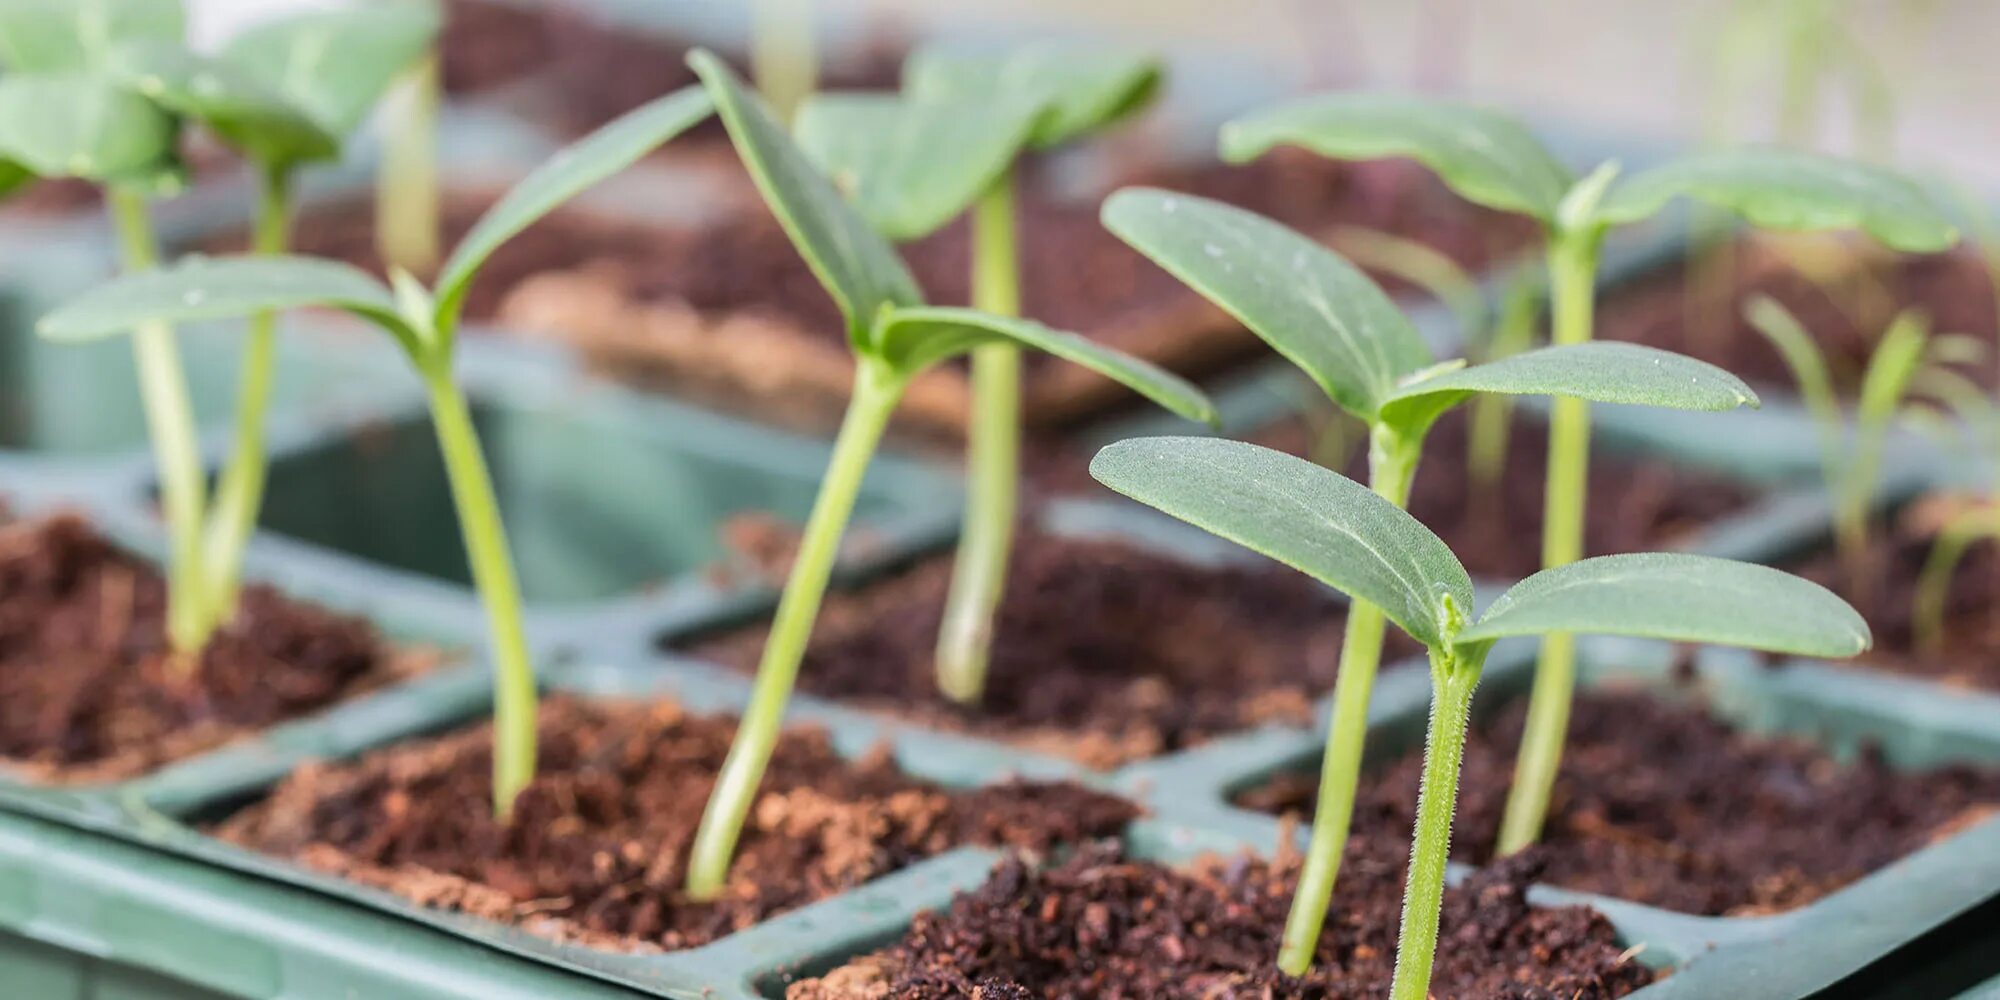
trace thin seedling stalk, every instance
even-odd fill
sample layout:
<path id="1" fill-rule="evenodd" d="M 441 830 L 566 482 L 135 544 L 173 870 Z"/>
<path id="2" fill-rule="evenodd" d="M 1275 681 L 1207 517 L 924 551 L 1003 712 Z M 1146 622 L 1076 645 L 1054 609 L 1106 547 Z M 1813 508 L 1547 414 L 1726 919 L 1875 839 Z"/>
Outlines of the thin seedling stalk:
<path id="1" fill-rule="evenodd" d="M 1497 846 L 1501 855 L 1519 850 L 1538 840 L 1562 753 L 1575 682 L 1575 655 L 1573 635 L 1552 632 L 1543 638 L 1530 699 L 1527 722 Z M 1554 399 L 1551 415 L 1544 518 L 1543 566 L 1548 569 L 1581 559 L 1588 479 L 1590 416 L 1588 402 L 1572 397 Z M 1554 236 L 1549 251 L 1553 318 L 1552 342 L 1557 345 L 1588 343 L 1593 337 L 1595 277 L 1600 231 L 1561 229 Z"/>
<path id="2" fill-rule="evenodd" d="M 686 892 L 696 900 L 714 899 L 722 892 L 739 835 L 779 736 L 783 716 L 870 459 L 902 394 L 903 380 L 886 363 L 863 356 L 859 361 L 853 393 L 835 443 L 829 465 L 801 538 L 799 551 L 779 602 L 753 684 L 752 694 L 705 811 L 691 853 Z"/>
<path id="3" fill-rule="evenodd" d="M 1003 595 L 1017 516 L 1021 401 L 1021 349 L 1011 343 L 981 346 L 972 352 L 972 416 L 968 429 L 969 492 L 966 515 L 936 649 L 939 688 L 946 697 L 963 704 L 976 704 L 983 696 L 996 615 Z M 1017 227 L 1013 177 L 1009 170 L 976 205 L 972 221 L 974 242 L 972 285 L 974 308 L 994 315 L 1018 317 L 1020 309 Z"/>
<path id="4" fill-rule="evenodd" d="M 265 426 L 271 393 L 276 349 L 277 312 L 268 310 L 251 316 L 243 354 L 231 455 L 217 487 L 213 508 L 208 512 L 203 560 L 208 634 L 233 617 L 239 591 L 243 554 L 259 516 L 266 479 Z M 282 254 L 289 241 L 290 171 L 284 167 L 266 165 L 262 172 L 252 252 L 263 255 Z"/>
<path id="5" fill-rule="evenodd" d="M 753 26 L 750 47 L 751 70 L 758 90 L 783 123 L 791 124 L 799 107 L 817 88 L 819 75 L 818 54 L 813 31 L 813 0 L 753 0 Z"/>
<path id="6" fill-rule="evenodd" d="M 1356 600 L 1349 610 L 1332 705 L 1311 839 L 1283 932 L 1278 963 L 1281 971 L 1297 977 L 1310 969 L 1348 838 L 1367 730 L 1367 715 L 1383 646 L 1386 618 L 1378 606 Z M 1397 507 L 1406 507 L 1420 453 L 1420 443 L 1414 447 L 1380 427 L 1371 436 L 1370 487 Z"/>
<path id="7" fill-rule="evenodd" d="M 192 655 L 198 652 L 206 639 L 202 593 L 202 522 L 206 491 L 193 412 L 175 331 L 164 322 L 139 323 L 132 335 L 142 402 L 160 479 L 161 504 L 170 534 L 168 636 L 183 670 L 192 668 Z M 158 252 L 144 196 L 134 191 L 113 186 L 107 192 L 127 272 L 148 271 L 158 264 Z"/>
<path id="8" fill-rule="evenodd" d="M 522 626 L 522 599 L 492 481 L 466 400 L 452 376 L 448 351 L 420 365 L 436 436 L 443 457 L 472 574 L 488 618 L 495 672 L 493 790 L 496 815 L 509 819 L 517 796 L 533 778 L 536 764 L 536 682 Z"/>
<path id="9" fill-rule="evenodd" d="M 1513 398 L 1502 394 L 1478 394 L 1468 405 L 1468 470 L 1473 483 L 1487 495 L 1493 495 L 1504 469 L 1511 438 L 1510 424 L 1514 411 Z M 1533 345 L 1540 308 L 1540 293 L 1518 283 L 1509 291 L 1497 318 L 1497 325 L 1484 353 L 1484 362 L 1497 361 L 1528 350 Z M 1487 504 L 1480 508 L 1496 515 L 1499 511 L 1498 504 Z"/>
<path id="10" fill-rule="evenodd" d="M 441 76 L 438 55 L 433 51 L 412 70 L 393 100 L 378 181 L 376 230 L 378 250 L 385 264 L 418 275 L 432 275 L 440 259 L 440 186 L 437 161 L 436 134 L 441 95 Z"/>
<path id="11" fill-rule="evenodd" d="M 1433 649 L 1431 655 L 1433 694 L 1414 835 L 1402 911 L 1391 1000 L 1426 1000 L 1436 947 L 1456 799 L 1473 695 L 1480 679 L 1487 646 L 1447 653 Z"/>

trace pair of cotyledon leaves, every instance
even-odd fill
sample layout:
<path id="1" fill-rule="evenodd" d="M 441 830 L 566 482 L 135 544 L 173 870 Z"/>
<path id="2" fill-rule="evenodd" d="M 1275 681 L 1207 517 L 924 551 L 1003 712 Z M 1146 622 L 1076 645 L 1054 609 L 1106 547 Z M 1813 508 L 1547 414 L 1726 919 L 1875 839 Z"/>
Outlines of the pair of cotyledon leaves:
<path id="1" fill-rule="evenodd" d="M 73 176 L 101 182 L 170 187 L 178 181 L 177 137 L 179 118 L 198 119 L 230 145 L 272 170 L 337 156 L 342 140 L 356 128 L 385 91 L 427 48 L 438 30 L 438 10 L 425 2 L 375 2 L 346 9 L 303 13 L 257 25 L 233 37 L 213 56 L 195 54 L 184 45 L 185 13 L 180 0 L 12 0 L 0 8 L 0 58 L 9 73 L 0 83 L 0 183 L 12 188 L 36 177 Z"/>

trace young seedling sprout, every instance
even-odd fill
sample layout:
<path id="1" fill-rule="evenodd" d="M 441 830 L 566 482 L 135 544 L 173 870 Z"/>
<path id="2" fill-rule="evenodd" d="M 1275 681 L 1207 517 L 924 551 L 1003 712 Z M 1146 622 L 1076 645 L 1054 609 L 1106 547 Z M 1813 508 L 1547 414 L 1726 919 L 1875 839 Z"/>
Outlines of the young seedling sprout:
<path id="1" fill-rule="evenodd" d="M 1532 394 L 1711 411 L 1756 404 L 1756 397 L 1741 381 L 1711 365 L 1659 350 L 1621 343 L 1583 343 L 1541 348 L 1482 365 L 1438 364 L 1414 327 L 1380 288 L 1340 256 L 1270 219 L 1214 201 L 1158 190 L 1128 189 L 1116 193 L 1102 208 L 1106 227 L 1228 312 L 1305 372 L 1334 403 L 1368 427 L 1370 487 L 1392 506 L 1405 507 L 1428 430 L 1443 413 L 1475 396 Z M 1383 644 L 1385 608 L 1358 600 L 1350 611 L 1339 664 L 1311 844 L 1285 933 L 1279 966 L 1289 974 L 1303 974 L 1316 947 L 1347 837 L 1360 769 L 1368 706 Z"/>
<path id="2" fill-rule="evenodd" d="M 865 468 L 908 381 L 932 365 L 994 343 L 1033 348 L 1106 374 L 1181 416 L 1213 423 L 1214 408 L 1197 389 L 1171 374 L 1077 336 L 1017 318 L 971 309 L 927 306 L 897 253 L 841 195 L 791 140 L 767 108 L 712 54 L 697 51 L 689 61 L 710 91 L 740 157 L 771 210 L 842 312 L 857 366 L 852 395 L 796 558 L 773 618 L 748 707 L 705 812 L 694 846 L 688 874 L 688 894 L 699 899 L 713 898 L 723 886 L 741 828 L 767 765 Z"/>
<path id="3" fill-rule="evenodd" d="M 1794 151 L 1747 148 L 1700 151 L 1620 180 L 1617 163 L 1605 163 L 1578 180 L 1522 124 L 1504 114 L 1460 104 L 1383 94 L 1342 94 L 1306 99 L 1226 124 L 1221 145 L 1226 160 L 1249 160 L 1278 145 L 1294 144 L 1337 159 L 1409 157 L 1426 165 L 1464 199 L 1492 209 L 1525 214 L 1541 223 L 1547 244 L 1553 344 L 1581 344 L 1593 338 L 1594 282 L 1601 244 L 1608 230 L 1651 218 L 1679 197 L 1735 213 L 1761 229 L 1801 232 L 1859 229 L 1893 250 L 1931 253 L 1951 247 L 1958 234 L 1921 190 L 1898 175 L 1871 166 Z M 1574 684 L 1573 639 L 1557 631 L 1544 638 L 1515 778 L 1501 827 L 1501 853 L 1517 851 L 1538 839 L 1560 759 Z M 1544 566 L 1560 566 L 1581 557 L 1590 426 L 1587 401 L 1570 398 L 1556 400 L 1551 416 L 1543 543 Z"/>
<path id="4" fill-rule="evenodd" d="M 924 237 L 971 208 L 973 227 L 971 281 L 973 307 L 994 316 L 1020 315 L 1014 172 L 1017 160 L 1028 151 L 1049 149 L 1100 130 L 1137 112 L 1156 90 L 1161 69 L 1147 56 L 1036 44 L 999 56 L 967 56 L 939 50 L 920 50 L 906 64 L 904 95 L 822 95 L 804 106 L 796 128 L 799 144 L 851 199 L 875 230 L 898 242 Z M 1004 588 L 1017 511 L 1021 390 L 1019 345 L 1002 341 L 972 351 L 972 412 L 968 427 L 968 499 L 965 521 L 936 647 L 937 684 L 944 695 L 959 703 L 975 704 L 983 694 L 995 616 Z"/>
<path id="5" fill-rule="evenodd" d="M 216 320 L 303 307 L 338 307 L 380 327 L 403 349 L 424 384 L 474 580 L 487 613 L 496 680 L 494 719 L 494 801 L 497 814 L 509 816 L 516 795 L 532 778 L 535 766 L 535 678 L 522 628 L 520 594 L 499 509 L 472 417 L 453 374 L 456 339 L 464 299 L 483 265 L 502 244 L 575 195 L 620 170 L 707 116 L 712 108 L 704 92 L 691 87 L 636 109 L 558 154 L 519 183 L 476 224 L 447 260 L 434 287 L 428 290 L 406 272 L 395 271 L 388 286 L 348 264 L 288 255 L 188 259 L 169 268 L 125 277 L 93 290 L 43 319 L 41 333 L 56 340 L 84 340 L 116 335 L 148 323 Z"/>
<path id="6" fill-rule="evenodd" d="M 1629 554 L 1593 558 L 1541 571 L 1509 589 L 1477 617 L 1469 574 L 1440 539 L 1388 499 L 1321 466 L 1258 446 L 1212 438 L 1153 438 L 1122 441 L 1102 449 L 1091 465 L 1092 474 L 1112 489 L 1299 570 L 1381 612 L 1429 651 L 1433 696 L 1392 990 L 1392 1000 L 1425 1000 L 1434 956 L 1453 813 L 1472 696 L 1491 646 L 1502 638 L 1560 633 L 1610 634 L 1740 646 L 1797 655 L 1847 657 L 1868 648 L 1870 632 L 1854 610 L 1820 586 L 1773 569 L 1724 559 L 1682 554 Z"/>
<path id="7" fill-rule="evenodd" d="M 1929 387 L 1950 394 L 1963 378 L 1948 368 L 1970 339 L 1956 335 L 1933 335 L 1927 317 L 1918 309 L 1908 309 L 1897 315 L 1876 343 L 1864 371 L 1854 409 L 1852 433 L 1835 392 L 1829 365 L 1816 340 L 1790 311 L 1769 296 L 1758 295 L 1745 306 L 1745 318 L 1772 343 L 1792 373 L 1802 401 L 1820 432 L 1822 474 L 1833 505 L 1836 544 L 1853 592 L 1858 596 L 1870 592 L 1873 574 L 1867 560 L 1869 508 L 1879 486 L 1888 437 L 1913 390 Z"/>
<path id="8" fill-rule="evenodd" d="M 302 165 L 337 158 L 343 138 L 360 123 L 394 75 L 435 32 L 436 22 L 422 7 L 380 6 L 296 16 L 261 24 L 229 40 L 213 58 L 186 49 L 178 3 L 110 0 L 98 3 L 16 5 L 0 13 L 0 36 L 12 74 L 0 86 L 0 148 L 15 165 L 11 177 L 73 175 L 105 182 L 127 270 L 154 267 L 157 251 L 140 185 L 172 175 L 179 130 L 184 123 L 201 124 L 251 162 L 260 185 L 253 244 L 259 253 L 282 252 L 286 241 L 292 177 Z M 273 363 L 273 316 L 254 316 L 245 346 L 234 441 L 211 507 L 199 464 L 191 408 L 172 329 L 153 321 L 134 331 L 142 394 L 162 483 L 162 502 L 171 534 L 169 636 L 177 653 L 195 653 L 234 614 L 242 551 L 258 515 L 264 480 L 263 430 Z M 333 50 L 359 53 L 333 61 L 322 57 Z"/>
<path id="9" fill-rule="evenodd" d="M 380 160 L 377 171 L 374 229 L 378 255 L 386 266 L 417 275 L 432 275 L 441 256 L 440 231 L 441 204 L 436 135 L 442 99 L 442 62 L 434 47 L 423 53 L 406 70 L 387 103 Z M 428 11 L 434 19 L 442 16 L 434 0 L 404 0 L 413 10 Z"/>

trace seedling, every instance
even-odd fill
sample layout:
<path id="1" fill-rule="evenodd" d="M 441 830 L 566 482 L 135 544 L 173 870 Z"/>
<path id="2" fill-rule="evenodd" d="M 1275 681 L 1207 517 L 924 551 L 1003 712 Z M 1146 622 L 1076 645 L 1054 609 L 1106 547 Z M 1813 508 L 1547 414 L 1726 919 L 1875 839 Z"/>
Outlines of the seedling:
<path id="1" fill-rule="evenodd" d="M 1091 474 L 1116 491 L 1299 570 L 1380 612 L 1428 649 L 1433 696 L 1392 991 L 1392 1000 L 1425 1000 L 1434 956 L 1452 819 L 1472 697 L 1492 644 L 1503 638 L 1561 633 L 1594 633 L 1732 645 L 1798 655 L 1840 658 L 1855 655 L 1870 645 L 1869 628 L 1852 608 L 1818 585 L 1770 568 L 1712 557 L 1652 553 L 1597 557 L 1541 571 L 1511 588 L 1478 617 L 1469 574 L 1441 540 L 1387 498 L 1318 465 L 1258 446 L 1212 438 L 1153 438 L 1121 441 L 1103 449 L 1092 462 Z M 1285 972 L 1302 972 L 1305 964 L 1280 961 Z"/>
<path id="2" fill-rule="evenodd" d="M 378 255 L 387 267 L 401 269 L 415 275 L 431 275 L 441 257 L 440 240 L 441 204 L 436 138 L 443 86 L 440 55 L 433 49 L 422 54 L 404 73 L 386 108 L 382 153 L 377 175 L 374 230 Z M 411 7 L 439 16 L 432 0 L 416 0 Z"/>
<path id="3" fill-rule="evenodd" d="M 970 209 L 973 217 L 972 305 L 990 315 L 1017 316 L 1020 311 L 1014 166 L 1027 151 L 1053 149 L 1135 114 L 1157 89 L 1161 68 L 1146 56 L 1035 44 L 998 56 L 965 56 L 934 49 L 917 52 L 906 65 L 903 95 L 822 95 L 805 106 L 796 125 L 800 146 L 850 196 L 866 220 L 889 239 L 904 241 L 927 235 Z M 968 497 L 965 521 L 936 649 L 939 689 L 955 702 L 974 704 L 983 696 L 995 615 L 1002 597 L 1017 513 L 1020 424 L 1020 347 L 996 342 L 972 352 L 972 412 L 968 427 Z"/>
<path id="4" fill-rule="evenodd" d="M 1106 227 L 1228 312 L 1305 372 L 1341 408 L 1368 426 L 1370 487 L 1395 508 L 1405 507 L 1428 430 L 1443 413 L 1477 395 L 1534 395 L 1712 411 L 1756 404 L 1756 396 L 1742 382 L 1712 365 L 1655 349 L 1621 343 L 1581 343 L 1532 350 L 1483 365 L 1438 364 L 1414 327 L 1380 288 L 1340 256 L 1270 219 L 1208 199 L 1148 189 L 1126 189 L 1115 194 L 1102 208 Z M 1350 611 L 1337 676 L 1312 841 L 1285 933 L 1280 968 L 1301 975 L 1313 954 L 1345 846 L 1360 769 L 1369 700 L 1382 649 L 1385 613 L 1395 621 L 1393 610 L 1358 601 Z"/>
<path id="5" fill-rule="evenodd" d="M 1221 145 L 1225 159 L 1247 161 L 1280 144 L 1296 144 L 1328 156 L 1352 160 L 1404 155 L 1428 166 L 1461 197 L 1488 208 L 1525 214 L 1541 222 L 1546 238 L 1555 345 L 1586 343 L 1593 337 L 1594 280 L 1602 241 L 1611 228 L 1647 220 L 1680 197 L 1734 213 L 1761 229 L 1805 232 L 1858 229 L 1896 251 L 1935 252 L 1952 246 L 1958 234 L 1922 191 L 1903 178 L 1880 168 L 1800 152 L 1745 148 L 1697 152 L 1618 181 L 1619 165 L 1607 162 L 1578 180 L 1523 125 L 1506 115 L 1465 105 L 1389 95 L 1347 94 L 1305 99 L 1225 125 Z M 1560 758 L 1574 686 L 1574 652 L 1571 637 L 1556 631 L 1544 639 L 1519 760 L 1499 840 L 1502 853 L 1518 850 L 1537 840 Z M 1589 409 L 1584 399 L 1558 399 L 1552 409 L 1542 559 L 1547 568 L 1574 562 L 1581 554 L 1589 437 Z"/>
<path id="6" fill-rule="evenodd" d="M 496 679 L 494 722 L 494 796 L 496 813 L 509 816 L 516 795 L 532 778 L 535 765 L 535 678 L 522 629 L 520 593 L 492 483 L 465 399 L 452 375 L 457 331 L 465 298 L 480 269 L 500 246 L 575 195 L 624 168 L 709 115 L 712 106 L 703 91 L 691 87 L 638 108 L 559 153 L 519 183 L 478 221 L 446 262 L 434 287 L 427 289 L 405 271 L 394 271 L 388 287 L 350 264 L 285 255 L 188 259 L 166 269 L 124 277 L 91 291 L 42 320 L 41 334 L 56 340 L 77 341 L 116 335 L 143 324 L 223 319 L 303 307 L 338 307 L 380 327 L 401 347 L 424 384 L 474 580 L 487 612 Z"/>
<path id="7" fill-rule="evenodd" d="M 1074 335 L 1017 318 L 971 309 L 928 306 L 892 246 L 849 204 L 790 139 L 769 110 L 711 53 L 696 51 L 689 62 L 707 86 L 740 157 L 771 210 L 842 312 L 857 365 L 847 412 L 770 629 L 748 707 L 704 815 L 689 868 L 688 893 L 698 899 L 712 898 L 721 890 L 741 827 L 767 765 L 865 468 L 908 381 L 932 365 L 995 343 L 1041 350 L 1111 377 L 1183 417 L 1214 422 L 1214 408 L 1197 389 L 1172 374 Z"/>
<path id="8" fill-rule="evenodd" d="M 253 163 L 261 185 L 254 240 L 259 252 L 278 252 L 285 243 L 291 177 L 303 164 L 337 157 L 342 138 L 357 126 L 402 61 L 435 31 L 435 21 L 408 7 L 384 7 L 292 17 L 253 28 L 228 42 L 214 58 L 195 55 L 183 46 L 183 12 L 175 0 L 107 0 L 76 4 L 29 2 L 0 11 L 0 40 L 13 75 L 1 83 L 0 147 L 14 164 L 7 174 L 17 183 L 33 176 L 80 176 L 106 183 L 128 271 L 150 268 L 158 257 L 142 189 L 169 190 L 179 178 L 174 156 L 182 124 L 199 122 Z M 169 634 L 177 653 L 193 653 L 234 611 L 242 550 L 255 521 L 263 484 L 263 423 L 269 395 L 273 346 L 272 317 L 254 317 L 246 346 L 234 445 L 211 508 L 194 442 L 193 420 L 172 330 L 154 323 L 135 332 L 142 393 L 160 472 L 163 505 L 171 534 Z M 364 54 L 335 61 L 320 58 L 329 49 L 358 46 Z"/>

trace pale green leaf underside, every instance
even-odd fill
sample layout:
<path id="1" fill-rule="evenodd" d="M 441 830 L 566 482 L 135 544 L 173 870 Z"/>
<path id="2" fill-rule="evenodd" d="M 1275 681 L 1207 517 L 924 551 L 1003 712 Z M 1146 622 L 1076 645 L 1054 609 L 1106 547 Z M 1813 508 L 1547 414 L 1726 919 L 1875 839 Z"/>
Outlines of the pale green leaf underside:
<path id="1" fill-rule="evenodd" d="M 1036 107 L 1024 102 L 977 100 L 910 101 L 894 94 L 823 94 L 810 99 L 800 110 L 793 128 L 798 145 L 882 235 L 901 242 L 926 236 L 960 215 L 1008 170 L 1036 118 Z"/>
<path id="2" fill-rule="evenodd" d="M 703 49 L 690 54 L 688 62 L 707 88 L 743 163 L 773 213 L 818 279 L 828 290 L 848 322 L 851 343 L 863 345 L 881 307 L 921 304 L 922 294 L 896 251 L 849 205 L 798 148 L 765 106 L 723 61 Z"/>
<path id="3" fill-rule="evenodd" d="M 121 44 L 142 40 L 179 43 L 185 34 L 185 13 L 181 0 L 6 0 L 0 3 L 0 61 L 9 71 L 23 73 L 60 73 L 105 67 L 112 50 Z"/>
<path id="4" fill-rule="evenodd" d="M 166 268 L 123 276 L 85 292 L 43 318 L 37 327 L 41 336 L 58 341 L 81 341 L 123 334 L 140 324 L 152 321 L 183 323 L 243 317 L 256 313 L 310 306 L 327 306 L 348 310 L 381 323 L 400 338 L 411 336 L 388 290 L 372 277 L 351 265 L 312 257 L 278 255 L 215 258 L 189 257 Z"/>
<path id="5" fill-rule="evenodd" d="M 1410 96 L 1387 94 L 1346 93 L 1307 98 L 1226 123 L 1221 133 L 1221 156 L 1232 162 L 1246 162 L 1279 145 L 1296 145 L 1333 158 L 1355 160 L 1408 156 L 1426 165 L 1463 198 L 1491 208 L 1530 215 L 1548 223 L 1554 222 L 1559 204 L 1576 179 L 1525 127 L 1509 116 L 1477 107 Z"/>
<path id="6" fill-rule="evenodd" d="M 319 126 L 339 138 L 357 129 L 393 83 L 427 51 L 439 29 L 439 15 L 434 5 L 416 0 L 400 0 L 390 3 L 374 3 L 343 10 L 310 11 L 252 26 L 230 40 L 217 57 L 302 109 Z"/>
<path id="7" fill-rule="evenodd" d="M 1821 586 L 1777 569 L 1713 557 L 1669 552 L 1602 556 L 1539 572 L 1505 592 L 1479 620 L 1456 637 L 1460 644 L 1556 632 L 1623 635 L 1734 646 L 1802 656 L 1848 657 L 1867 649 L 1872 641 L 1866 622 L 1848 604 Z"/>
<path id="8" fill-rule="evenodd" d="M 175 123 L 168 113 L 138 94 L 98 78 L 75 74 L 53 75 L 17 75 L 0 78 L 0 155 L 44 177 L 74 176 L 96 181 L 137 181 L 176 170 Z"/>
<path id="9" fill-rule="evenodd" d="M 1166 370 L 1073 333 L 1057 330 L 1029 320 L 996 316 L 969 309 L 950 307 L 913 307 L 893 310 L 885 315 L 875 334 L 875 351 L 908 375 L 941 361 L 988 343 L 1009 343 L 1046 353 L 1096 371 L 1128 387 L 1178 416 L 1213 425 L 1218 418 L 1213 404 L 1196 386 Z"/>
<path id="10" fill-rule="evenodd" d="M 690 86 L 635 109 L 555 154 L 512 188 L 498 203 L 491 207 L 460 242 L 441 271 L 436 286 L 440 321 L 454 319 L 480 267 L 501 245 L 583 191 L 621 171 L 708 116 L 713 107 L 707 92 L 697 86 Z"/>
<path id="11" fill-rule="evenodd" d="M 1135 188 L 1118 191 L 1105 202 L 1101 215 L 1106 228 L 1239 320 L 1307 374 L 1341 407 L 1364 421 L 1372 421 L 1403 378 L 1431 365 L 1434 359 L 1412 324 L 1372 280 L 1332 251 L 1270 219 L 1216 201 L 1154 189 Z"/>
<path id="12" fill-rule="evenodd" d="M 1427 646 L 1441 646 L 1449 624 L 1472 607 L 1472 585 L 1464 568 L 1438 537 L 1397 506 L 1357 483 L 1312 462 L 1259 446 L 1215 438 L 1164 437 L 1131 439 L 1108 445 L 1093 458 L 1091 474 L 1111 489 L 1290 566 L 1358 600 L 1379 606 L 1390 620 Z"/>
<path id="13" fill-rule="evenodd" d="M 1597 218 L 1617 225 L 1653 216 L 1674 198 L 1684 196 L 1735 212 L 1759 228 L 1788 231 L 1860 229 L 1891 248 L 1907 252 L 1938 252 L 1957 242 L 1957 230 L 1917 185 L 1890 171 L 1860 163 L 1803 152 L 1760 148 L 1737 148 L 1696 153 L 1634 176 L 1613 188 L 1598 209 Z"/>
<path id="14" fill-rule="evenodd" d="M 1476 393 L 1573 397 L 1603 403 L 1643 405 L 1694 411 L 1721 411 L 1760 404 L 1756 394 L 1737 377 L 1711 364 L 1671 352 L 1629 343 L 1601 341 L 1539 348 L 1485 364 L 1455 369 L 1399 387 L 1382 408 L 1382 421 L 1397 426 L 1427 426 L 1434 418 Z"/>
<path id="15" fill-rule="evenodd" d="M 1103 129 L 1139 111 L 1157 94 L 1163 71 L 1157 58 L 1144 53 L 1042 42 L 1002 52 L 969 52 L 953 47 L 928 47 L 913 53 L 904 65 L 904 91 L 917 101 L 989 101 L 1043 108 L 1028 141 L 1036 148 L 1050 148 Z"/>
<path id="16" fill-rule="evenodd" d="M 111 72 L 116 79 L 175 113 L 201 121 L 228 144 L 265 164 L 283 165 L 338 156 L 338 140 L 296 104 L 231 65 L 197 55 L 172 42 L 134 42 L 119 47 L 111 57 Z"/>

